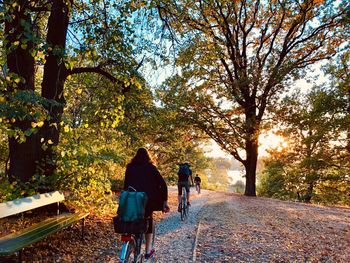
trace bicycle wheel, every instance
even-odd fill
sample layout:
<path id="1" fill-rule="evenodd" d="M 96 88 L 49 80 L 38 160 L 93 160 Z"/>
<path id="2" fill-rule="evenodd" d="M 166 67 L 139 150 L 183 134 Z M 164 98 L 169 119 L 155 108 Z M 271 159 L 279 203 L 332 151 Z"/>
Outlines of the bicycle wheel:
<path id="1" fill-rule="evenodd" d="M 135 261 L 136 257 L 136 247 L 135 240 L 133 239 L 130 241 L 124 242 L 120 256 L 120 262 L 123 263 L 132 263 L 137 261 Z"/>
<path id="2" fill-rule="evenodd" d="M 187 193 L 185 188 L 183 188 L 183 192 L 181 202 L 181 220 L 184 221 L 187 217 L 187 210 L 188 212 L 187 207 L 188 209 L 187 202 Z"/>
<path id="3" fill-rule="evenodd" d="M 189 206 L 187 204 L 187 199 L 186 197 L 185 203 L 186 203 L 184 208 L 184 212 L 185 218 L 186 220 L 188 218 L 189 210 Z"/>
<path id="4" fill-rule="evenodd" d="M 141 252 L 142 243 L 144 240 L 144 234 L 137 234 L 135 237 L 135 257 L 134 261 L 135 263 L 140 262 L 142 262 L 142 258 L 143 256 Z"/>
<path id="5" fill-rule="evenodd" d="M 185 218 L 184 211 L 184 205 L 185 205 L 182 197 L 181 202 L 181 209 L 180 216 L 181 214 L 181 219 L 183 222 Z"/>
<path id="6" fill-rule="evenodd" d="M 182 194 L 181 201 L 181 205 L 180 203 L 181 207 L 180 213 L 181 219 L 183 222 L 185 218 L 184 212 L 184 208 L 185 204 L 184 199 L 184 194 Z"/>

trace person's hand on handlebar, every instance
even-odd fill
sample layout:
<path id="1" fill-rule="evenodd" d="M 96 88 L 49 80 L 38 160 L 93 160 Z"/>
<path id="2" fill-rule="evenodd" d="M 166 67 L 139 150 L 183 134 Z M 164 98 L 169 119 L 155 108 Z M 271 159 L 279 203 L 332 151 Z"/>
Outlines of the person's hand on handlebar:
<path id="1" fill-rule="evenodd" d="M 167 201 L 164 201 L 163 205 L 163 209 L 162 211 L 163 213 L 167 213 L 171 210 L 170 209 L 168 205 Z"/>

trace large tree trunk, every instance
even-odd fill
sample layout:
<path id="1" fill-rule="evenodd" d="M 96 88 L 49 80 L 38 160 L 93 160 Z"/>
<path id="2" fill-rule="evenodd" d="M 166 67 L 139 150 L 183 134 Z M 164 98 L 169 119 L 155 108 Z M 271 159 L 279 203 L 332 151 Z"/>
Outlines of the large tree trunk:
<path id="1" fill-rule="evenodd" d="M 8 88 L 8 92 L 13 93 L 16 89 L 34 91 L 34 73 L 35 75 L 34 59 L 30 52 L 33 47 L 33 43 L 24 41 L 26 37 L 23 33 L 27 30 L 32 28 L 32 22 L 30 16 L 26 10 L 26 0 L 17 1 L 18 5 L 14 6 L 10 3 L 6 3 L 8 12 L 6 15 L 8 15 L 9 19 L 5 19 L 5 38 L 6 44 L 8 72 L 11 78 L 15 74 L 23 80 L 18 83 L 12 80 L 12 86 Z M 27 137 L 26 141 L 21 143 L 13 137 L 9 137 L 9 159 L 10 163 L 9 170 L 9 177 L 11 181 L 18 180 L 25 182 L 29 180 L 35 172 L 36 168 L 36 154 L 37 154 L 35 137 Z M 30 128 L 31 122 L 30 118 L 25 120 L 17 120 L 12 124 L 12 128 L 24 131 Z M 26 46 L 22 46 L 22 43 L 26 43 Z M 26 29 L 24 28 L 29 25 Z"/>
<path id="2" fill-rule="evenodd" d="M 56 167 L 55 152 L 52 147 L 58 144 L 59 140 L 59 127 L 64 105 L 63 89 L 67 71 L 63 61 L 63 56 L 65 52 L 66 44 L 66 37 L 68 28 L 69 16 L 69 9 L 65 0 L 55 0 L 53 3 L 51 13 L 48 22 L 47 44 L 51 47 L 51 51 L 48 52 L 44 69 L 44 75 L 42 85 L 42 95 L 43 97 L 57 102 L 57 104 L 52 104 L 46 107 L 49 113 L 50 119 L 46 121 L 40 132 L 42 138 L 47 142 L 51 140 L 53 144 L 47 144 L 48 148 L 41 150 L 40 156 L 42 160 L 41 165 L 46 176 L 52 175 Z"/>
<path id="3" fill-rule="evenodd" d="M 20 143 L 13 137 L 9 138 L 9 158 L 10 162 L 9 173 L 10 180 L 19 180 L 23 182 L 29 181 L 36 172 L 42 172 L 46 175 L 51 175 L 55 168 L 55 154 L 52 147 L 58 144 L 59 136 L 59 125 L 61 118 L 64 103 L 63 92 L 64 82 L 66 78 L 66 69 L 63 61 L 69 17 L 69 9 L 65 0 L 54 0 L 51 7 L 51 11 L 47 26 L 48 30 L 47 39 L 47 43 L 51 49 L 47 54 L 42 85 L 42 96 L 53 101 L 58 102 L 45 106 L 49 113 L 49 119 L 40 130 L 38 133 L 26 138 L 25 142 Z M 26 37 L 23 33 L 28 31 L 26 23 L 31 25 L 30 13 L 26 8 L 27 1 L 21 0 L 16 7 L 9 7 L 8 15 L 14 19 L 5 21 L 5 28 L 6 50 L 8 51 L 7 62 L 9 73 L 15 73 L 24 80 L 15 87 L 7 91 L 13 93 L 15 88 L 22 90 L 29 90 L 34 91 L 35 61 L 30 51 L 33 47 L 32 42 L 27 42 L 27 47 L 23 49 L 21 39 Z M 20 129 L 24 131 L 31 127 L 31 119 L 16 121 L 13 125 L 13 129 Z M 44 143 L 49 147 L 45 149 L 42 148 L 41 138 L 44 138 Z M 13 46 L 18 40 L 20 44 L 15 49 Z M 30 33 L 33 33 L 32 27 L 29 27 Z"/>
<path id="4" fill-rule="evenodd" d="M 246 139 L 245 143 L 246 159 L 244 163 L 245 168 L 246 172 L 246 179 L 245 196 L 256 196 L 256 172 L 258 156 L 258 151 L 259 121 L 257 121 L 256 113 L 255 111 L 256 107 L 254 99 L 248 99 L 245 107 L 246 125 Z"/>
<path id="5" fill-rule="evenodd" d="M 256 171 L 258 156 L 258 140 L 248 140 L 246 143 L 246 155 L 247 157 L 245 162 L 246 178 L 246 182 L 245 193 L 243 193 L 247 196 L 256 196 Z"/>

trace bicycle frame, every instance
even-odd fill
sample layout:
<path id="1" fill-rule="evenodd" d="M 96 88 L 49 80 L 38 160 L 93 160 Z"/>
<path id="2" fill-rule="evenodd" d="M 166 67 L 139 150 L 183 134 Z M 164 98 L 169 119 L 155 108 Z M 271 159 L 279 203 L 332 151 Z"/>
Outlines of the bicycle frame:
<path id="1" fill-rule="evenodd" d="M 120 255 L 120 262 L 124 263 L 129 262 L 137 263 L 142 261 L 141 245 L 142 245 L 143 238 L 144 234 L 133 235 L 135 234 L 126 234 L 121 236 L 121 241 L 123 242 L 122 249 Z"/>
<path id="2" fill-rule="evenodd" d="M 142 252 L 142 244 L 145 239 L 145 234 L 124 234 L 121 236 L 121 240 L 123 243 L 120 255 L 120 262 L 123 263 L 131 262 L 134 263 L 139 263 L 143 262 L 144 256 Z M 152 247 L 154 247 L 155 237 L 155 224 L 153 224 L 153 231 Z M 147 260 L 144 262 L 148 262 Z"/>

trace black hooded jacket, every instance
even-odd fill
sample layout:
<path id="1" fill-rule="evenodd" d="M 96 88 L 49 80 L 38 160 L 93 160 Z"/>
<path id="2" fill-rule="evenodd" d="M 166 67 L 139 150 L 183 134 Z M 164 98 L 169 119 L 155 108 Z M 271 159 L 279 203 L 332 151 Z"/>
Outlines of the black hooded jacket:
<path id="1" fill-rule="evenodd" d="M 163 202 L 168 200 L 168 193 L 167 186 L 163 178 L 157 169 L 153 164 L 149 163 L 138 163 L 136 164 L 130 164 L 128 165 L 125 173 L 124 190 L 127 190 L 129 186 L 130 186 L 136 189 L 136 191 L 145 192 L 148 197 L 148 201 L 146 207 L 146 214 L 150 214 L 152 211 L 161 211 L 163 208 Z"/>

